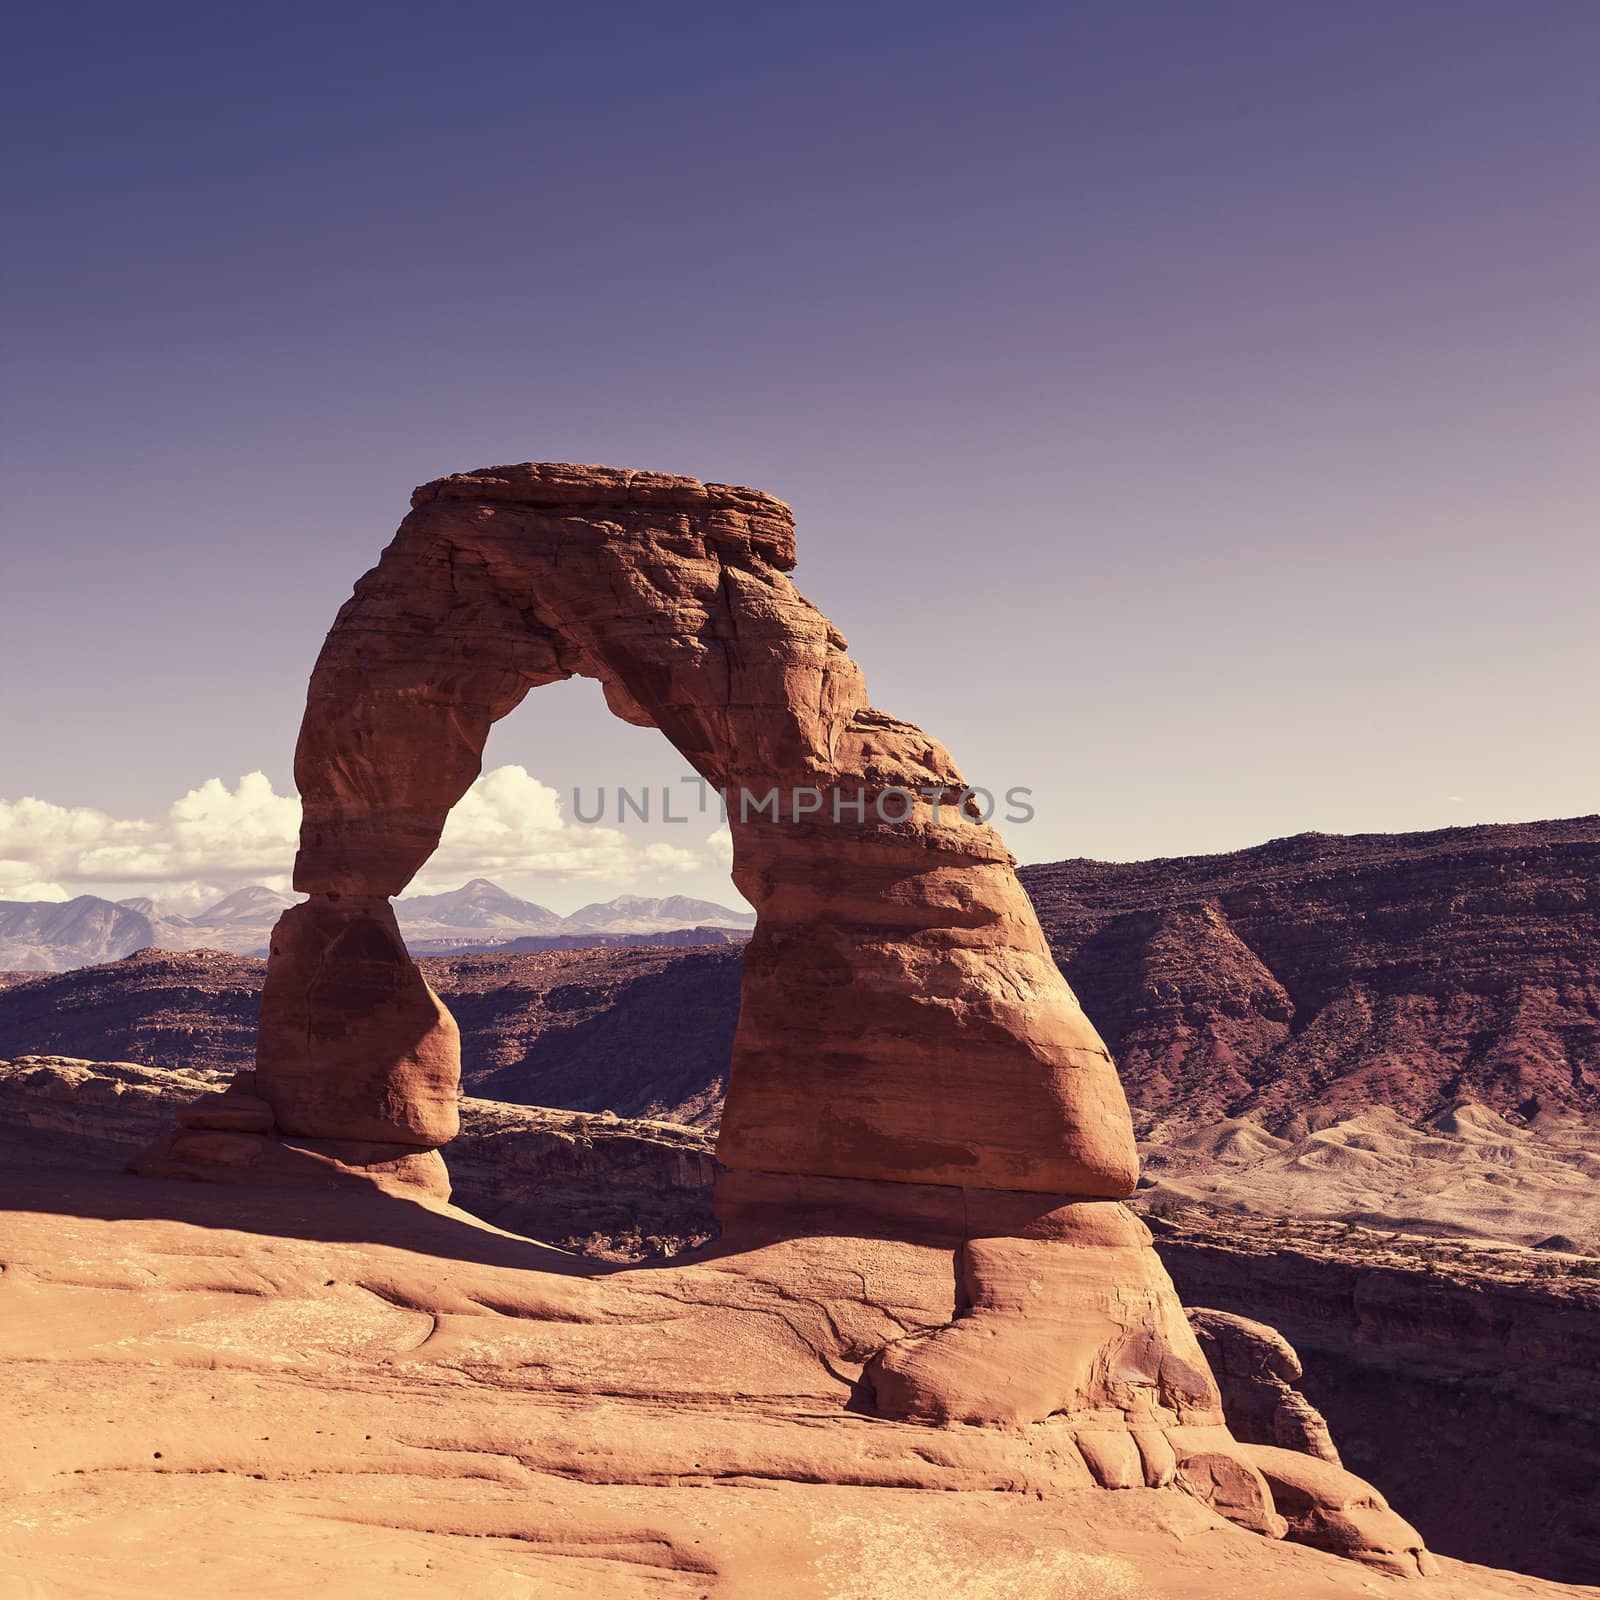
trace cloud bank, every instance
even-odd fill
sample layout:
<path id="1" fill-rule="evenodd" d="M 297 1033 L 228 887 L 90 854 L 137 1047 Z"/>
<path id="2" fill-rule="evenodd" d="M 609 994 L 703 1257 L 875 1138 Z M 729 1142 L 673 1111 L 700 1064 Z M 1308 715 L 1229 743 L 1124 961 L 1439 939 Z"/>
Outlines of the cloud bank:
<path id="1" fill-rule="evenodd" d="M 265 774 L 254 771 L 231 788 L 215 777 L 184 794 L 158 818 L 127 819 L 91 807 L 64 807 L 35 797 L 0 803 L 0 900 L 65 900 L 88 892 L 115 899 L 147 894 L 177 911 L 196 910 L 246 882 L 288 889 L 300 818 L 299 798 L 276 793 Z M 471 876 L 535 875 L 564 880 L 608 880 L 623 889 L 647 878 L 697 871 L 721 858 L 718 839 L 700 851 L 665 842 L 643 842 L 618 829 L 577 825 L 567 820 L 559 793 L 517 765 L 506 765 L 482 775 L 450 814 L 439 848 L 412 887 L 424 891 L 452 888 Z"/>

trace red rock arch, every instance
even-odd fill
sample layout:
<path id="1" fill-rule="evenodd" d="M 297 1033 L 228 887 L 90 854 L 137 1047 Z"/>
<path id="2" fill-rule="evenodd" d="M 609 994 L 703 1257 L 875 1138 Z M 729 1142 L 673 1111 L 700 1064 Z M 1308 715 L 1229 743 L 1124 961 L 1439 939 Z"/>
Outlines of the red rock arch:
<path id="1" fill-rule="evenodd" d="M 937 742 L 872 708 L 841 636 L 791 585 L 792 523 L 785 505 L 747 490 L 603 468 L 523 465 L 452 477 L 421 488 L 396 537 L 337 618 L 314 670 L 295 766 L 305 808 L 295 882 L 310 898 L 284 915 L 273 935 L 255 1073 L 182 1115 L 186 1127 L 137 1159 L 138 1171 L 184 1177 L 361 1176 L 397 1192 L 448 1193 L 439 1147 L 455 1133 L 460 1058 L 455 1026 L 406 953 L 389 903 L 435 849 L 448 812 L 477 775 L 488 730 L 534 687 L 580 673 L 598 679 L 619 716 L 659 728 L 709 783 L 762 795 L 802 788 L 869 802 L 863 817 L 732 818 L 735 881 L 756 908 L 719 1157 L 720 1256 L 685 1268 L 756 1295 L 742 1310 L 767 1323 L 775 1305 L 802 1301 L 820 1312 L 816 1343 L 801 1341 L 834 1377 L 857 1371 L 864 1408 L 903 1422 L 1041 1429 L 1028 1448 L 1106 1488 L 1182 1488 L 1255 1531 L 1322 1544 L 1397 1574 L 1431 1570 L 1419 1538 L 1359 1479 L 1283 1450 L 1242 1446 L 1226 1430 L 1215 1383 L 1144 1225 L 1116 1200 L 1136 1178 L 1131 1122 L 1110 1058 L 1059 973 L 998 835 L 958 813 L 963 778 Z M 917 796 L 903 824 L 877 819 L 871 800 L 892 788 Z M 867 1301 L 866 1259 L 909 1321 Z M 1283 1486 L 1293 1523 L 1277 1513 L 1266 1473 Z"/>
<path id="2" fill-rule="evenodd" d="M 282 1134 L 431 1150 L 454 1134 L 459 1052 L 452 1022 L 405 953 L 389 905 L 435 849 L 448 812 L 476 777 L 489 728 L 535 687 L 577 674 L 599 679 L 611 709 L 628 721 L 658 728 L 708 783 L 736 792 L 820 790 L 823 812 L 799 821 L 733 814 L 734 880 L 756 909 L 719 1157 L 749 1187 L 767 1179 L 870 1180 L 1067 1196 L 1117 1196 L 1132 1189 L 1136 1164 L 1127 1107 L 1107 1052 L 1058 972 L 999 835 L 957 810 L 964 780 L 946 751 L 917 729 L 873 709 L 841 635 L 792 585 L 793 523 L 786 505 L 754 491 L 647 473 L 535 463 L 458 475 L 420 488 L 396 537 L 338 615 L 313 672 L 295 765 L 305 810 L 294 883 L 311 898 L 285 915 L 273 937 L 255 1084 Z M 896 787 L 918 796 L 904 824 L 879 820 L 874 798 Z"/>

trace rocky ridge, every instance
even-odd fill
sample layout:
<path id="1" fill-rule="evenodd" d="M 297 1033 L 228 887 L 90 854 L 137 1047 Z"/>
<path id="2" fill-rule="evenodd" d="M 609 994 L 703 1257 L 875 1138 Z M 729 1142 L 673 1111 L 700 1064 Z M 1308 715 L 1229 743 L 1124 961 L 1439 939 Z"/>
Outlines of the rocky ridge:
<path id="1" fill-rule="evenodd" d="M 1108 1040 L 1135 1108 L 1189 1125 L 1244 1115 L 1283 1131 L 1311 1107 L 1356 1110 L 1380 1105 L 1417 1120 L 1466 1100 L 1524 1119 L 1544 1111 L 1600 1112 L 1600 816 L 1572 820 L 1353 837 L 1307 834 L 1228 854 L 1123 864 L 1069 861 L 1020 869 L 1058 961 Z"/>
<path id="2" fill-rule="evenodd" d="M 735 947 L 632 947 L 501 955 L 472 954 L 423 959 L 421 969 L 459 1018 L 463 1040 L 463 1079 L 471 1093 L 502 1100 L 714 1126 L 719 1115 L 739 1003 L 740 951 Z M 252 1064 L 265 961 L 211 952 L 148 951 L 103 966 L 0 983 L 0 1057 L 46 1054 L 93 1058 L 114 1057 L 173 1069 L 238 1070 Z"/>

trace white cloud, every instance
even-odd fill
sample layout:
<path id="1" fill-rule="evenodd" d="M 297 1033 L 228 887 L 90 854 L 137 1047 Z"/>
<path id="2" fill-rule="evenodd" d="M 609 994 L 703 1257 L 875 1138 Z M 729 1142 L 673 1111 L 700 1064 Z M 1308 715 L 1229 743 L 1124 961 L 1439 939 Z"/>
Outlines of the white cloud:
<path id="1" fill-rule="evenodd" d="M 33 867 L 22 861 L 0 860 L 0 900 L 65 902 L 73 897 L 71 892 L 58 883 L 33 877 Z"/>
<path id="2" fill-rule="evenodd" d="M 731 868 L 733 859 L 733 844 L 730 826 L 725 824 L 707 836 L 706 844 L 712 859 L 725 869 Z"/>
<path id="3" fill-rule="evenodd" d="M 174 856 L 203 870 L 255 872 L 264 866 L 283 872 L 297 845 L 301 806 L 297 797 L 276 795 L 268 778 L 258 770 L 243 777 L 231 793 L 219 779 L 210 779 L 172 804 L 168 818 Z"/>
<path id="4" fill-rule="evenodd" d="M 613 880 L 627 884 L 643 875 L 695 871 L 705 864 L 696 852 L 658 841 L 642 845 L 617 828 L 573 825 L 566 820 L 558 791 L 533 777 L 520 765 L 506 765 L 483 775 L 452 810 L 437 850 L 412 887 L 425 892 L 454 887 L 468 877 L 520 874 L 576 880 Z"/>
<path id="5" fill-rule="evenodd" d="M 47 898 L 23 892 L 41 887 L 61 889 L 59 897 L 105 889 L 121 898 L 149 888 L 182 891 L 186 885 L 201 888 L 196 879 L 234 884 L 287 874 L 295 847 L 300 811 L 298 799 L 276 795 L 264 774 L 257 772 L 242 777 L 233 791 L 214 778 L 179 798 L 160 819 L 121 819 L 91 807 L 66 808 L 32 797 L 0 805 L 0 881 L 11 898 Z"/>
<path id="6" fill-rule="evenodd" d="M 301 809 L 297 797 L 277 794 L 264 773 L 244 775 L 233 789 L 214 777 L 181 796 L 157 819 L 122 819 L 91 807 L 61 807 L 33 797 L 0 804 L 0 899 L 63 900 L 87 891 L 121 899 L 146 893 L 179 911 L 197 911 L 245 882 L 288 889 Z M 560 794 L 515 764 L 482 775 L 449 816 L 439 849 L 412 887 L 421 891 L 452 888 L 471 876 L 539 875 L 547 878 L 612 881 L 625 888 L 646 877 L 692 872 L 704 868 L 708 854 L 661 841 L 642 843 L 619 829 L 574 824 L 565 817 Z M 723 861 L 717 834 L 708 841 L 710 860 Z"/>

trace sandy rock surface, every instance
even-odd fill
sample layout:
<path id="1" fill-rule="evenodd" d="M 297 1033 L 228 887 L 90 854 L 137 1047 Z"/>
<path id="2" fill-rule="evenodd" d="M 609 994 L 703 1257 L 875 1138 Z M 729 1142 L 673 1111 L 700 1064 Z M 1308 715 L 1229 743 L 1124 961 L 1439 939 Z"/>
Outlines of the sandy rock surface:
<path id="1" fill-rule="evenodd" d="M 840 1409 L 852 1375 L 817 1356 L 844 1278 L 865 1339 L 924 1316 L 915 1251 L 815 1240 L 666 1267 L 609 1271 L 485 1227 L 461 1213 L 361 1192 L 328 1197 L 124 1178 L 13 1174 L 0 1181 L 0 1379 L 7 1403 L 7 1448 L 0 1460 L 0 1591 L 51 1600 L 186 1593 L 253 1596 L 715 1597 L 719 1600 L 911 1600 L 936 1593 L 1013 1600 L 1255 1595 L 1267 1600 L 1378 1595 L 1556 1597 L 1585 1591 L 1444 1562 L 1441 1575 L 1410 1591 L 1356 1562 L 1244 1532 L 1176 1489 L 1095 1489 L 1066 1428 L 971 1429 L 886 1421 Z"/>

